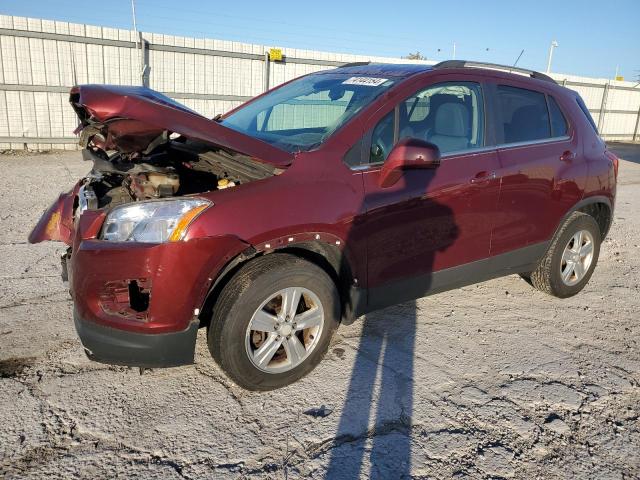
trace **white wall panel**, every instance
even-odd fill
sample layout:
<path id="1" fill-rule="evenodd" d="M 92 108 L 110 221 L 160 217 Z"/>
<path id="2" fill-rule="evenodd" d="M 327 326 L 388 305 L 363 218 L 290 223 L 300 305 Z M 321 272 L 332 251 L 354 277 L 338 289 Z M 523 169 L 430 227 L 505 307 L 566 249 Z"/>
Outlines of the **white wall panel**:
<path id="1" fill-rule="evenodd" d="M 0 15 L 0 29 L 34 32 L 31 38 L 17 35 L 0 35 L 0 137 L 70 137 L 77 121 L 68 104 L 68 92 L 56 90 L 65 89 L 76 83 L 141 84 L 140 50 L 132 47 L 139 39 L 135 31 L 66 22 Z M 208 117 L 225 112 L 240 104 L 240 100 L 220 100 L 216 95 L 228 95 L 249 98 L 261 93 L 264 86 L 264 54 L 270 46 L 216 39 L 184 37 L 144 32 L 143 37 L 152 45 L 201 49 L 193 52 L 148 50 L 148 78 L 150 87 L 159 91 L 172 93 L 179 101 Z M 605 85 L 610 83 L 602 132 L 608 138 L 631 139 L 636 124 L 640 101 L 640 87 L 630 91 L 631 83 L 559 74 L 551 74 L 560 83 L 567 82 L 567 86 L 580 93 L 598 124 Z M 283 63 L 269 63 L 269 86 L 273 87 L 301 75 L 335 67 L 321 64 L 327 61 L 337 62 L 376 61 L 386 63 L 407 63 L 402 59 L 315 51 L 283 47 L 283 54 L 291 60 Z M 216 50 L 232 53 L 256 55 L 255 59 L 209 54 L 205 50 Z M 24 142 L 0 143 L 0 149 L 12 146 L 22 148 Z M 286 125 L 287 113 L 283 111 L 281 116 L 272 119 Z M 54 34 L 72 37 L 38 38 L 37 34 Z M 320 113 L 325 121 L 337 112 L 328 110 Z M 73 143 L 53 145 L 56 148 L 76 148 Z M 113 45 L 108 42 L 131 42 L 131 46 Z M 300 114 L 298 107 L 289 109 L 292 116 Z M 295 63 L 296 58 L 319 63 Z M 33 85 L 33 91 L 24 88 Z"/>

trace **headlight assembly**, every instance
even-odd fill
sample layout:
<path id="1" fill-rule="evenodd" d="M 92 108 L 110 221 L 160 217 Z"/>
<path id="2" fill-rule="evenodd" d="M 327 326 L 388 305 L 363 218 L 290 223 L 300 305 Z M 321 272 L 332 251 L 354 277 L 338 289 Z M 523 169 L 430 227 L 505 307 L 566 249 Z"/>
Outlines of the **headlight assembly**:
<path id="1" fill-rule="evenodd" d="M 108 214 L 103 226 L 101 238 L 105 240 L 122 242 L 127 241 L 150 243 L 175 242 L 183 239 L 189 225 L 200 213 L 212 204 L 206 200 L 198 198 L 183 198 L 167 200 L 138 202 L 116 207 Z"/>

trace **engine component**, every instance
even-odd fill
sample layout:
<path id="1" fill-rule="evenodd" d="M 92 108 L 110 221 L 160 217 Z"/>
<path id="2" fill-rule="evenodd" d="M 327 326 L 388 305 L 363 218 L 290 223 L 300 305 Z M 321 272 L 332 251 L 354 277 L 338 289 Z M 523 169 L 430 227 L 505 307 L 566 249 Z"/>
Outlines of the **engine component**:
<path id="1" fill-rule="evenodd" d="M 84 211 L 89 209 L 93 210 L 98 208 L 98 199 L 93 189 L 90 185 L 85 184 L 80 187 L 78 193 L 78 206 L 77 213 L 78 215 Z"/>
<path id="2" fill-rule="evenodd" d="M 218 180 L 217 185 L 217 189 L 219 190 L 228 188 L 233 187 L 237 184 L 236 183 L 226 178 L 223 178 Z"/>
<path id="3" fill-rule="evenodd" d="M 175 195 L 179 188 L 180 184 L 179 176 L 174 173 L 147 172 L 133 175 L 129 175 L 125 181 L 132 195 L 138 200 L 168 197 Z"/>

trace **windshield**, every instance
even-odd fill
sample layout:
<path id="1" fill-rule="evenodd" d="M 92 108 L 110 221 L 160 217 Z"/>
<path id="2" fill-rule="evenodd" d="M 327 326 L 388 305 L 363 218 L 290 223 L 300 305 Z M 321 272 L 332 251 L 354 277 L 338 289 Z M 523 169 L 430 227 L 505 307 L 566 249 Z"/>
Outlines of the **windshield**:
<path id="1" fill-rule="evenodd" d="M 248 134 L 289 152 L 308 151 L 320 144 L 364 107 L 394 84 L 392 79 L 368 76 L 356 76 L 343 73 L 330 73 L 305 76 L 269 93 L 241 108 L 222 120 L 224 126 Z"/>

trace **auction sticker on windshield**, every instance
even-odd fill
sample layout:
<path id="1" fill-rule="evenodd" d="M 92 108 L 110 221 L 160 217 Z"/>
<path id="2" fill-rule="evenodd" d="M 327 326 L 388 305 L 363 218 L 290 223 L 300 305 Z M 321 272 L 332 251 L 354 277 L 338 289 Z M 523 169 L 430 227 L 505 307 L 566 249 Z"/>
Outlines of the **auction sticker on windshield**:
<path id="1" fill-rule="evenodd" d="M 386 82 L 388 79 L 384 78 L 366 77 L 351 77 L 342 83 L 346 85 L 353 85 L 374 86 L 379 86 Z"/>

